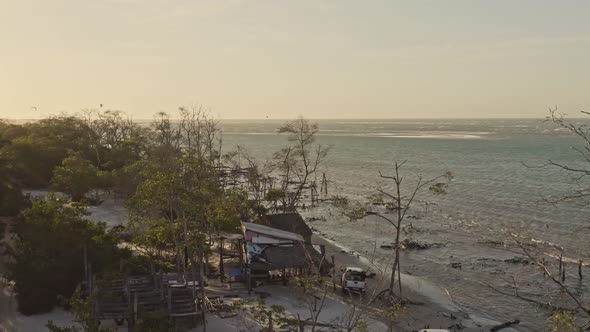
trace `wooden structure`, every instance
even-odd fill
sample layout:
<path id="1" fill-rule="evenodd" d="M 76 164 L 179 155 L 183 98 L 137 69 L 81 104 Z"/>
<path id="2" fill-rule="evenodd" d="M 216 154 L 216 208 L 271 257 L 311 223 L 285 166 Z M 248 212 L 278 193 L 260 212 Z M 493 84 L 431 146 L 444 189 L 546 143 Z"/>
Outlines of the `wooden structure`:
<path id="1" fill-rule="evenodd" d="M 320 273 L 324 267 L 329 270 L 330 263 L 323 259 L 324 251 L 307 242 L 303 235 L 292 232 L 259 224 L 247 223 L 242 223 L 243 227 L 246 250 L 246 259 L 247 265 L 246 274 L 248 289 L 252 288 L 252 280 L 261 279 L 272 280 L 279 279 L 286 283 L 287 276 Z M 279 218 L 287 221 L 283 228 L 299 231 L 297 225 L 289 222 L 292 218 Z M 307 226 L 297 213 L 281 215 L 299 216 L 303 225 Z M 307 235 L 304 230 L 302 234 Z"/>
<path id="2" fill-rule="evenodd" d="M 244 250 L 243 252 L 244 244 L 244 236 L 241 234 L 237 234 L 219 233 L 219 258 L 220 256 L 219 267 L 220 279 L 223 283 L 225 280 L 225 272 L 224 267 L 225 259 L 239 258 L 240 269 L 243 270 L 244 266 Z M 229 249 L 226 248 L 226 244 L 230 245 Z"/>
<path id="3" fill-rule="evenodd" d="M 103 280 L 94 280 L 94 286 L 91 291 L 94 295 L 94 313 L 98 320 L 114 319 L 119 325 L 126 319 L 129 327 L 133 327 L 138 318 L 138 312 L 160 312 L 172 319 L 188 317 L 194 325 L 197 316 L 203 314 L 199 304 L 200 301 L 195 294 L 195 284 L 179 283 L 170 279 L 178 279 L 166 274 L 155 278 L 151 276 L 135 276 Z"/>

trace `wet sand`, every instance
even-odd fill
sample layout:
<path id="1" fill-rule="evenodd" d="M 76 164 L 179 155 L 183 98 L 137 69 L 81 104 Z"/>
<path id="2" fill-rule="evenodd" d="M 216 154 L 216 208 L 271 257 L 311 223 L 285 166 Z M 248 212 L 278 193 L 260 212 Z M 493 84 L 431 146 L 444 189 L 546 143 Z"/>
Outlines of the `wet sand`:
<path id="1" fill-rule="evenodd" d="M 469 314 L 458 307 L 444 290 L 427 280 L 406 274 L 402 274 L 403 297 L 422 304 L 418 305 L 408 304 L 400 314 L 395 325 L 400 331 L 414 331 L 424 328 L 437 328 L 453 330 L 454 327 L 463 326 L 462 331 L 489 331 L 490 327 L 501 323 Z M 368 279 L 368 289 L 365 296 L 373 296 L 388 287 L 390 270 L 381 266 L 377 262 L 372 262 L 367 258 L 320 235 L 314 234 L 312 241 L 316 244 L 325 244 L 327 257 L 334 256 L 337 271 L 344 266 L 352 266 L 361 267 L 369 272 L 376 272 L 376 277 Z"/>

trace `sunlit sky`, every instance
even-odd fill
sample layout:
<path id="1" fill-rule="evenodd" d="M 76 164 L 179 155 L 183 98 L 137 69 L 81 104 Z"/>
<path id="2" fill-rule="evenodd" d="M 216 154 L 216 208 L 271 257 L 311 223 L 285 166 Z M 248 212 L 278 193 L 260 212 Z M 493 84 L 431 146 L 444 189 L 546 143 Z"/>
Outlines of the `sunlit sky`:
<path id="1" fill-rule="evenodd" d="M 223 118 L 290 118 L 300 115 L 313 118 L 543 117 L 548 107 L 556 105 L 564 112 L 573 113 L 590 107 L 590 1 L 493 0 L 434 1 L 362 1 L 296 0 L 292 1 L 156 0 L 0 0 L 0 118 L 35 118 L 62 111 L 75 112 L 85 108 L 120 109 L 139 119 L 149 119 L 157 111 L 175 111 L 178 106 L 201 104 L 210 108 L 213 116 Z"/>

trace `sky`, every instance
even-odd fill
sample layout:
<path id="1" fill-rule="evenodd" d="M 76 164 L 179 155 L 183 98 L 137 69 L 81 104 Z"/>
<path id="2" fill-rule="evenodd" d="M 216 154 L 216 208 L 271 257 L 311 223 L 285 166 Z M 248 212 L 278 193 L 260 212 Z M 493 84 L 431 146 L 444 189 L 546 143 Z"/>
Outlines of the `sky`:
<path id="1" fill-rule="evenodd" d="M 556 106 L 563 112 L 572 114 L 590 107 L 590 1 L 498 0 L 421 1 L 273 0 L 0 0 L 0 118 L 37 118 L 60 112 L 72 112 L 96 108 L 124 110 L 135 119 L 150 119 L 157 111 L 175 112 L 179 106 L 203 105 L 217 118 L 292 118 L 300 115 L 310 118 L 452 118 L 545 117 L 548 107 Z"/>

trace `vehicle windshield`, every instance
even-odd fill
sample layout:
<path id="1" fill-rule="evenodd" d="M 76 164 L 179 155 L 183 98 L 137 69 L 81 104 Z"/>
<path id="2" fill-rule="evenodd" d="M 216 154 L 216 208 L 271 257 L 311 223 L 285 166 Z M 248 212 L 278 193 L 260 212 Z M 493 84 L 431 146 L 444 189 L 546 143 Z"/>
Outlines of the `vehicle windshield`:
<path id="1" fill-rule="evenodd" d="M 346 274 L 346 280 L 357 281 L 364 281 L 366 277 L 366 275 L 364 271 L 362 272 L 356 271 L 352 271 L 348 270 Z"/>

